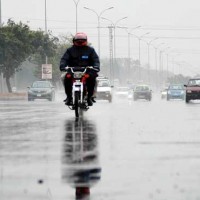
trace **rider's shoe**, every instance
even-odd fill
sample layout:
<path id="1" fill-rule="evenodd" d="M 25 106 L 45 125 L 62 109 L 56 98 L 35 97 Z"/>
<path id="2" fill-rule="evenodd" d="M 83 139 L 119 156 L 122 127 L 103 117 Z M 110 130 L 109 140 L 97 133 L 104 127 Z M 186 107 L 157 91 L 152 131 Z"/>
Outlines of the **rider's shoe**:
<path id="1" fill-rule="evenodd" d="M 90 98 L 88 98 L 87 101 L 88 106 L 92 106 L 93 104 L 92 99 Z"/>
<path id="2" fill-rule="evenodd" d="M 95 103 L 96 103 L 95 97 L 91 97 L 92 102 Z"/>
<path id="3" fill-rule="evenodd" d="M 63 102 L 67 102 L 67 98 L 63 100 Z"/>
<path id="4" fill-rule="evenodd" d="M 69 105 L 68 106 L 72 105 L 72 98 L 67 98 L 65 102 L 65 105 Z"/>

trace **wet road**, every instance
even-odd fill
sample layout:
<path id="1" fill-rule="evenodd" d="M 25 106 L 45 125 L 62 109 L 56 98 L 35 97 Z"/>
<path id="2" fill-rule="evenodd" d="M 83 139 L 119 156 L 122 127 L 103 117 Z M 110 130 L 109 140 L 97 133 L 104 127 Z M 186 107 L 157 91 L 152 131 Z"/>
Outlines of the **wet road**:
<path id="1" fill-rule="evenodd" d="M 200 200 L 200 122 L 200 102 L 192 102 L 186 105 L 184 101 L 175 100 L 167 102 L 154 94 L 152 102 L 142 101 L 135 101 L 125 99 L 115 100 L 111 103 L 104 101 L 98 101 L 79 121 L 75 120 L 74 113 L 66 108 L 59 97 L 55 102 L 42 101 L 28 102 L 23 101 L 11 102 L 0 102 L 0 200 L 41 200 L 48 199 L 71 200 L 75 199 L 75 192 L 74 187 L 91 187 L 90 200 L 119 200 L 123 199 L 130 200 L 152 200 Z"/>

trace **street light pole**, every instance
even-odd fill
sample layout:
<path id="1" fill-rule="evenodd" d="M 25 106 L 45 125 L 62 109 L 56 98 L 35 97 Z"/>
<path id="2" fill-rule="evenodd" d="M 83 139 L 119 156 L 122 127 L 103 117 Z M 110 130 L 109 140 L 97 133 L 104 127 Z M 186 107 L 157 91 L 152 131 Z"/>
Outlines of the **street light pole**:
<path id="1" fill-rule="evenodd" d="M 159 79 L 158 74 L 158 61 L 157 57 L 158 57 L 157 53 L 158 47 L 166 43 L 160 43 L 160 44 L 155 47 L 154 46 L 155 52 L 155 61 L 156 75 L 156 87 L 158 90 L 158 77 Z"/>
<path id="2" fill-rule="evenodd" d="M 120 21 L 125 19 L 129 17 L 125 17 L 118 19 L 114 24 L 114 28 L 113 26 L 114 30 L 114 61 L 116 58 L 116 29 L 115 31 L 116 27 L 116 26 Z"/>
<path id="3" fill-rule="evenodd" d="M 130 60 L 131 62 L 130 53 L 130 40 L 131 32 L 136 29 L 141 27 L 142 26 L 138 26 L 133 28 L 129 31 L 127 31 L 128 35 L 128 74 L 130 79 L 130 67 L 131 63 Z"/>
<path id="4" fill-rule="evenodd" d="M 116 35 L 115 34 L 115 30 L 117 23 L 118 23 L 122 20 L 128 18 L 126 17 L 125 17 L 118 19 L 114 24 L 113 21 L 110 20 L 110 19 L 102 17 L 102 19 L 106 20 L 110 22 L 111 22 L 111 26 L 108 28 L 113 29 L 114 29 L 114 37 L 113 35 L 114 45 L 113 44 L 114 48 L 112 47 L 114 49 L 113 54 L 114 62 L 116 65 L 116 45 L 115 41 Z M 114 71 L 114 69 L 112 74 L 114 75 L 112 76 L 114 81 L 115 76 Z"/>
<path id="5" fill-rule="evenodd" d="M 139 45 L 138 49 L 139 47 L 138 52 L 139 66 L 139 81 L 141 78 L 141 58 L 140 51 L 141 53 L 140 41 L 143 39 L 141 38 L 148 34 L 151 32 L 148 32 L 144 34 L 138 37 L 139 36 L 135 36 L 137 37 L 139 41 L 139 43 L 138 47 Z"/>
<path id="6" fill-rule="evenodd" d="M 3 72 L 1 72 L 1 92 L 3 92 L 4 88 L 3 74 Z M 0 1 L 0 27 L 2 27 L 2 18 L 1 5 L 1 0 Z"/>
<path id="7" fill-rule="evenodd" d="M 150 44 L 154 41 L 158 39 L 158 37 L 155 38 L 151 40 L 152 41 L 147 42 L 148 50 L 148 81 L 150 84 Z"/>
<path id="8" fill-rule="evenodd" d="M 47 4 L 46 0 L 45 1 L 45 34 L 47 34 Z M 46 65 L 48 62 L 48 58 L 46 55 L 45 61 Z"/>
<path id="9" fill-rule="evenodd" d="M 76 0 L 73 0 L 75 4 L 76 8 L 76 34 L 78 31 L 78 11 L 77 13 L 78 4 L 80 0 L 74 1 Z"/>
<path id="10" fill-rule="evenodd" d="M 110 7 L 105 9 L 98 14 L 95 10 L 87 7 L 83 7 L 86 9 L 91 11 L 96 14 L 98 21 L 98 54 L 100 58 L 100 18 L 105 11 L 109 10 L 114 8 L 115 7 Z"/>
<path id="11" fill-rule="evenodd" d="M 2 25 L 2 19 L 1 6 L 1 0 L 0 1 L 0 28 Z"/>
<path id="12" fill-rule="evenodd" d="M 129 17 L 125 17 L 118 19 L 114 24 L 113 21 L 110 20 L 110 19 L 102 17 L 102 19 L 106 20 L 111 22 L 111 25 L 114 30 L 114 36 L 113 41 L 114 39 L 114 46 L 113 44 L 114 48 L 114 52 L 113 50 L 114 54 L 114 60 L 116 57 L 116 42 L 115 44 L 116 39 L 115 30 L 116 26 L 120 21 L 125 19 Z"/>

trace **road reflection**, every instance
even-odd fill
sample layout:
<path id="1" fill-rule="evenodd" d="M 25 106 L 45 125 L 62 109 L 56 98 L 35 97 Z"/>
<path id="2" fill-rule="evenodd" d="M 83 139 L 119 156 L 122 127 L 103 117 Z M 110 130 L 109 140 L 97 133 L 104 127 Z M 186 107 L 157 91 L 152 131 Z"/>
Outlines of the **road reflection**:
<path id="1" fill-rule="evenodd" d="M 70 120 L 67 120 L 65 124 L 65 138 L 63 146 L 62 169 L 62 179 L 73 187 L 75 188 L 75 199 L 81 199 L 88 200 L 90 196 L 90 188 L 96 183 L 100 180 L 101 170 L 99 163 L 98 148 L 98 141 L 96 129 L 96 124 L 92 121 L 85 119 L 74 119 Z"/>

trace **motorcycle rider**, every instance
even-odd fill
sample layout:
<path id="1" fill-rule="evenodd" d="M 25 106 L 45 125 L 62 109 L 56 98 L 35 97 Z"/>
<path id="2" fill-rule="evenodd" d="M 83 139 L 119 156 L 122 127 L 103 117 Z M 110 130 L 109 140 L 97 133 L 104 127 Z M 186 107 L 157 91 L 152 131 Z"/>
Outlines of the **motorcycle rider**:
<path id="1" fill-rule="evenodd" d="M 90 46 L 88 46 L 87 36 L 86 34 L 82 32 L 77 32 L 73 39 L 73 45 L 66 50 L 60 61 L 60 71 L 65 71 L 65 67 L 67 66 L 72 67 L 83 67 L 92 66 L 97 70 L 95 71 L 91 69 L 87 70 L 87 74 L 89 74 L 89 76 L 86 80 L 86 84 L 88 95 L 87 102 L 89 107 L 93 105 L 92 96 L 94 92 L 94 89 L 96 81 L 96 77 L 99 75 L 96 73 L 100 71 L 100 63 L 99 58 L 94 48 Z M 66 105 L 71 105 L 72 103 L 72 76 L 70 76 L 70 72 L 66 72 L 63 76 L 63 81 L 67 98 L 68 99 L 64 100 Z"/>

